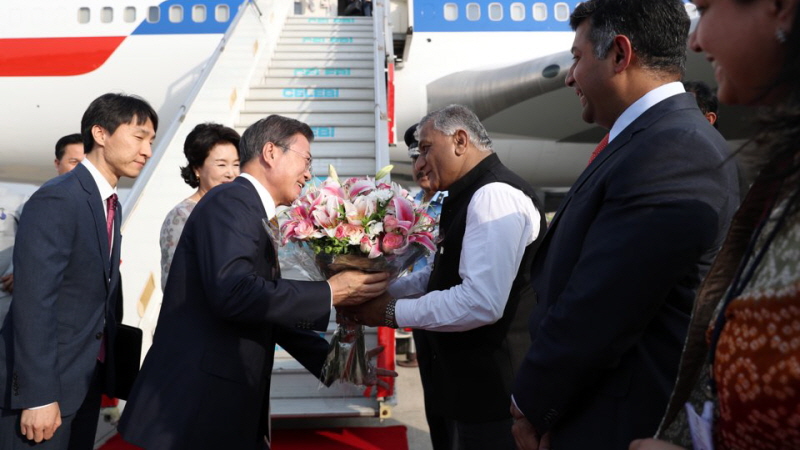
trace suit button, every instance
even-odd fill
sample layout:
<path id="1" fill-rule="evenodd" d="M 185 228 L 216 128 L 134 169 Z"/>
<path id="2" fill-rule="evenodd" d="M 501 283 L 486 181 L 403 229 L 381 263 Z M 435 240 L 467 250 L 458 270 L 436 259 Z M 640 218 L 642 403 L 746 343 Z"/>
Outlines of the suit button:
<path id="1" fill-rule="evenodd" d="M 95 337 L 96 337 L 97 340 L 101 340 L 103 337 L 103 332 L 98 332 Z"/>

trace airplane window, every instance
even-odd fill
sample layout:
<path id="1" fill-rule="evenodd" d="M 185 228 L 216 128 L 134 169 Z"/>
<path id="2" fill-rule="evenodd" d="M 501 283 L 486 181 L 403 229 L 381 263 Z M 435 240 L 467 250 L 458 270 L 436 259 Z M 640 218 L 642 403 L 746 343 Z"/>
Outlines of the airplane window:
<path id="1" fill-rule="evenodd" d="M 510 16 L 513 21 L 523 21 L 525 18 L 525 7 L 523 3 L 512 3 L 510 6 Z"/>
<path id="2" fill-rule="evenodd" d="M 556 3 L 554 7 L 554 16 L 556 20 L 563 22 L 569 20 L 569 6 L 565 3 Z"/>
<path id="3" fill-rule="evenodd" d="M 183 21 L 183 7 L 180 5 L 172 5 L 169 9 L 169 21 L 173 23 L 179 23 Z"/>
<path id="4" fill-rule="evenodd" d="M 126 7 L 124 10 L 124 21 L 128 23 L 131 23 L 136 21 L 136 8 L 134 7 Z"/>
<path id="5" fill-rule="evenodd" d="M 448 21 L 454 21 L 458 19 L 458 5 L 454 3 L 444 3 L 444 19 Z"/>
<path id="6" fill-rule="evenodd" d="M 547 20 L 548 11 L 546 3 L 539 3 L 533 4 L 532 15 L 534 20 L 539 21 L 543 21 Z"/>
<path id="7" fill-rule="evenodd" d="M 104 23 L 111 23 L 113 20 L 113 9 L 110 7 L 103 7 L 101 10 L 101 22 Z"/>
<path id="8" fill-rule="evenodd" d="M 215 20 L 218 22 L 226 22 L 230 19 L 229 7 L 226 5 L 217 5 L 215 11 Z"/>
<path id="9" fill-rule="evenodd" d="M 89 22 L 90 20 L 90 9 L 87 7 L 82 7 L 78 9 L 78 23 L 84 24 Z"/>
<path id="10" fill-rule="evenodd" d="M 467 19 L 471 21 L 475 21 L 479 20 L 481 15 L 480 12 L 480 5 L 477 3 L 468 3 L 466 9 L 466 15 Z"/>
<path id="11" fill-rule="evenodd" d="M 501 21 L 503 17 L 503 11 L 501 3 L 490 3 L 488 7 L 489 19 L 493 21 Z"/>
<path id="12" fill-rule="evenodd" d="M 192 18 L 193 22 L 201 23 L 206 21 L 206 9 L 205 5 L 194 5 L 192 8 Z"/>
<path id="13" fill-rule="evenodd" d="M 147 21 L 150 23 L 154 23 L 159 22 L 160 18 L 160 8 L 157 6 L 152 6 L 148 8 L 148 10 Z"/>

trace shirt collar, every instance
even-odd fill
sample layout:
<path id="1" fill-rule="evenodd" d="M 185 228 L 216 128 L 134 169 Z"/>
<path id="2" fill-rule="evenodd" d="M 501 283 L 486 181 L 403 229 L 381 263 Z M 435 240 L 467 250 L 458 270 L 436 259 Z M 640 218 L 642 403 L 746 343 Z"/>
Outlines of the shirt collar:
<path id="1" fill-rule="evenodd" d="M 267 189 L 255 178 L 251 175 L 243 172 L 238 176 L 249 181 L 255 188 L 262 202 L 267 215 L 267 219 L 271 220 L 276 214 L 276 206 L 274 201 Z"/>
<path id="2" fill-rule="evenodd" d="M 660 102 L 668 98 L 686 92 L 681 82 L 669 82 L 650 91 L 628 107 L 619 117 L 614 124 L 609 132 L 609 143 L 615 138 L 629 125 L 650 108 Z"/>
<path id="3" fill-rule="evenodd" d="M 105 178 L 96 167 L 92 164 L 88 158 L 84 158 L 82 163 L 90 173 L 98 188 L 101 197 L 104 201 L 104 209 L 105 207 L 105 200 L 113 194 L 117 192 L 116 188 L 111 186 Z"/>

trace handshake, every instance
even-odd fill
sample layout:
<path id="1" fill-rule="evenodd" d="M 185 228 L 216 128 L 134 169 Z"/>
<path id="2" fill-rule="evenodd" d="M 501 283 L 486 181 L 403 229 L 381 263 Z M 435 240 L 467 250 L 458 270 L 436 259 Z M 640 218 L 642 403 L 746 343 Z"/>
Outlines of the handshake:
<path id="1" fill-rule="evenodd" d="M 371 326 L 379 326 L 386 325 L 386 309 L 392 298 L 386 291 L 389 284 L 389 276 L 388 272 L 368 273 L 356 270 L 345 270 L 334 275 L 328 280 L 333 293 L 333 304 L 337 309 L 337 321 L 340 322 Z"/>

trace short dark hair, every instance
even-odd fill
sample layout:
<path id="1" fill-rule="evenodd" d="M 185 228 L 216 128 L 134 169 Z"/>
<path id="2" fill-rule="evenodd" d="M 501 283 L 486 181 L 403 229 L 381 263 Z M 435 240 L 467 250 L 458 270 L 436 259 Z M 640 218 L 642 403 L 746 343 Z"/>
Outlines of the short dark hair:
<path id="1" fill-rule="evenodd" d="M 56 159 L 60 161 L 63 158 L 65 151 L 67 145 L 76 144 L 83 144 L 84 142 L 82 135 L 78 133 L 62 136 L 55 145 L 55 155 Z"/>
<path id="2" fill-rule="evenodd" d="M 271 115 L 254 123 L 247 128 L 242 135 L 239 147 L 239 151 L 240 165 L 243 166 L 252 159 L 257 157 L 261 152 L 266 143 L 271 142 L 275 145 L 282 148 L 286 152 L 291 142 L 292 137 L 299 133 L 303 135 L 311 143 L 314 138 L 313 130 L 306 124 L 297 120 L 278 115 Z"/>
<path id="3" fill-rule="evenodd" d="M 614 37 L 621 34 L 629 38 L 633 48 L 643 67 L 653 70 L 682 76 L 685 70 L 687 43 L 690 21 L 682 0 L 588 0 L 579 4 L 570 16 L 570 25 L 574 31 L 588 18 L 590 25 L 589 41 L 594 45 L 594 53 L 597 58 L 604 59 L 613 44 Z"/>
<path id="4" fill-rule="evenodd" d="M 107 93 L 95 99 L 86 110 L 81 121 L 81 132 L 84 142 L 84 150 L 87 155 L 92 151 L 95 142 L 92 133 L 92 126 L 98 125 L 106 129 L 109 133 L 113 134 L 119 125 L 131 123 L 135 119 L 137 125 L 144 125 L 149 118 L 152 122 L 155 131 L 158 127 L 158 116 L 151 106 L 143 99 L 138 96 L 112 93 Z"/>
<path id="5" fill-rule="evenodd" d="M 719 106 L 719 102 L 716 94 L 709 85 L 702 81 L 685 81 L 683 84 L 686 91 L 694 95 L 698 106 L 703 114 L 713 113 L 717 113 Z"/>
<path id="6" fill-rule="evenodd" d="M 188 163 L 185 167 L 180 168 L 182 178 L 191 188 L 196 188 L 201 184 L 194 170 L 202 167 L 211 150 L 218 144 L 223 143 L 230 143 L 238 150 L 240 140 L 240 136 L 234 129 L 215 123 L 201 123 L 196 126 L 187 136 L 184 143 L 184 154 Z"/>

